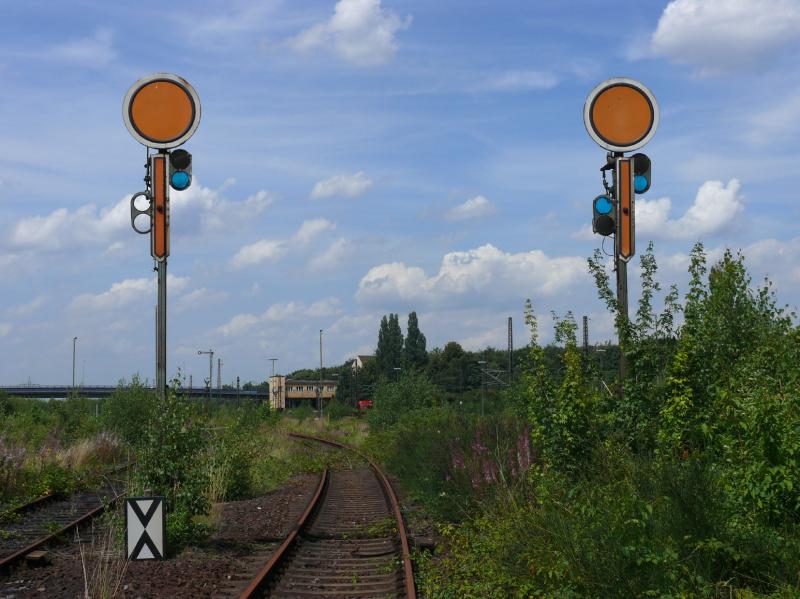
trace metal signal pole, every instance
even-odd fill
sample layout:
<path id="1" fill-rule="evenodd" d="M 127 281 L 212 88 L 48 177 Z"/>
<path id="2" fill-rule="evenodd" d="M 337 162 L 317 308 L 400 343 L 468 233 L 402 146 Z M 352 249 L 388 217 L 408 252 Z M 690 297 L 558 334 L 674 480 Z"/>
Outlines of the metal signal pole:
<path id="1" fill-rule="evenodd" d="M 161 261 L 157 261 L 157 283 L 158 287 L 157 314 L 157 344 L 156 367 L 156 385 L 160 399 L 164 400 L 166 391 L 166 369 L 167 303 L 167 261 L 165 259 Z"/>
<path id="2" fill-rule="evenodd" d="M 625 326 L 628 318 L 628 297 L 627 274 L 627 262 L 618 257 L 616 266 L 617 284 L 617 291 L 618 309 L 622 319 L 621 326 Z M 621 329 L 618 333 L 619 345 L 619 375 L 621 384 L 626 380 L 627 372 L 627 358 L 623 346 L 624 333 Z"/>

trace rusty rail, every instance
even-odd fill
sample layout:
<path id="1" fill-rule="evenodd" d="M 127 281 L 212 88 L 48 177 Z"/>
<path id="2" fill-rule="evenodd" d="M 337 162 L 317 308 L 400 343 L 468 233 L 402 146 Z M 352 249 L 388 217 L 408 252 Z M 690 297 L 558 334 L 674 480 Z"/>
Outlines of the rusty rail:
<path id="1" fill-rule="evenodd" d="M 67 524 L 55 532 L 37 539 L 32 543 L 24 547 L 12 554 L 4 558 L 0 559 L 0 571 L 2 571 L 43 545 L 55 539 L 59 536 L 68 531 L 79 526 L 85 522 L 90 520 L 101 513 L 106 509 L 106 505 L 100 505 Z M 108 505 L 112 507 L 125 493 L 121 493 L 111 499 Z"/>
<path id="2" fill-rule="evenodd" d="M 298 535 L 316 508 L 329 479 L 329 471 L 326 467 L 321 476 L 316 490 L 296 524 L 267 563 L 259 572 L 247 588 L 241 594 L 239 599 L 248 599 L 260 591 L 269 581 L 280 565 L 286 558 L 291 548 L 295 543 Z"/>
<path id="3" fill-rule="evenodd" d="M 389 480 L 377 464 L 370 458 L 351 446 L 334 441 L 302 434 L 290 433 L 289 436 L 294 438 L 315 441 L 351 451 L 367 461 L 376 473 L 386 495 L 397 524 L 398 534 L 400 538 L 406 595 L 407 599 L 416 599 L 416 593 L 407 534 L 399 503 Z"/>

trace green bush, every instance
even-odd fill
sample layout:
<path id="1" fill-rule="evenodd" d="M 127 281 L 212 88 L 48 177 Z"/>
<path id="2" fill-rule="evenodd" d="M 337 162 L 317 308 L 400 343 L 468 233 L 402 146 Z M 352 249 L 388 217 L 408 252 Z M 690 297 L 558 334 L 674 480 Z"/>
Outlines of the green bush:
<path id="1" fill-rule="evenodd" d="M 156 395 L 140 381 L 138 375 L 134 375 L 129 384 L 122 380 L 109 398 L 102 403 L 102 416 L 101 420 L 105 428 L 115 431 L 128 443 L 135 446 L 142 441 L 144 423 L 156 404 Z"/>
<path id="2" fill-rule="evenodd" d="M 370 419 L 378 432 L 367 445 L 398 474 L 413 496 L 439 518 L 459 520 L 459 526 L 442 525 L 445 542 L 438 556 L 419 555 L 420 591 L 430 598 L 493 597 L 800 597 L 800 335 L 795 316 L 777 305 L 770 283 L 753 288 L 740 255 L 726 251 L 719 262 L 707 269 L 703 247 L 697 244 L 691 254 L 689 291 L 682 303 L 674 286 L 665 291 L 663 311 L 656 312 L 651 304 L 661 289 L 652 244 L 641 257 L 642 292 L 633 319 L 619 313 L 603 257 L 598 254 L 589 262 L 600 292 L 621 331 L 621 350 L 628 362 L 629 378 L 612 386 L 625 392 L 614 396 L 597 392 L 595 367 L 576 350 L 574 318 L 555 319 L 561 369 L 555 374 L 538 342 L 537 321 L 529 304 L 526 314 L 532 335 L 521 383 L 505 393 L 508 420 L 456 418 L 435 410 L 409 407 L 430 397 L 424 391 L 417 397 L 387 394 L 385 413 Z M 501 467 L 503 450 L 523 422 L 528 425 L 535 456 L 524 476 L 516 479 Z M 463 484 L 447 468 L 483 458 L 488 451 L 498 466 L 494 484 Z M 676 326 L 679 311 L 685 316 L 682 327 Z"/>
<path id="3" fill-rule="evenodd" d="M 391 382 L 384 377 L 379 382 L 375 390 L 372 409 L 368 412 L 368 420 L 371 426 L 377 429 L 386 428 L 398 421 L 403 414 L 419 408 L 426 408 L 441 405 L 441 392 L 428 378 L 424 373 L 416 370 L 411 369 L 403 371 L 397 382 Z"/>
<path id="4" fill-rule="evenodd" d="M 238 426 L 232 426 L 222 436 L 209 446 L 208 455 L 209 500 L 213 502 L 242 499 L 250 496 L 253 488 L 253 466 L 257 456 L 252 430 L 243 429 Z"/>
<path id="5" fill-rule="evenodd" d="M 336 420 L 353 415 L 355 411 L 352 407 L 343 401 L 337 401 L 336 400 L 329 402 L 325 409 L 325 413 L 331 420 Z"/>
<path id="6" fill-rule="evenodd" d="M 143 428 L 136 473 L 138 487 L 150 495 L 165 497 L 167 510 L 167 531 L 169 546 L 174 550 L 200 537 L 204 532 L 203 527 L 195 523 L 194 517 L 208 513 L 210 506 L 205 493 L 208 483 L 204 460 L 207 444 L 197 406 L 179 394 L 175 385 L 169 391 L 165 400 L 156 402 Z"/>
<path id="7" fill-rule="evenodd" d="M 295 418 L 302 422 L 304 420 L 310 418 L 314 418 L 317 413 L 310 405 L 304 403 L 300 406 L 289 411 L 288 413 Z"/>

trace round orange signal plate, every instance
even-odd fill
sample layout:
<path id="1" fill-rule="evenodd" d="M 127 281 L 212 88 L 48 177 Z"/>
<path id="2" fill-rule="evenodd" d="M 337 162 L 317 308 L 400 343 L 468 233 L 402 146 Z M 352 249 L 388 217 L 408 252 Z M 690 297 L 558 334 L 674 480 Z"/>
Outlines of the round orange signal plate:
<path id="1" fill-rule="evenodd" d="M 622 152 L 636 149 L 646 144 L 654 134 L 658 124 L 658 106 L 652 93 L 641 82 L 623 78 L 616 78 L 601 83 L 589 94 L 584 109 L 585 124 L 590 136 L 601 146 L 608 150 Z"/>
<path id="2" fill-rule="evenodd" d="M 123 118 L 128 129 L 136 140 L 149 147 L 163 149 L 177 147 L 189 139 L 196 129 L 200 119 L 200 108 L 199 99 L 195 91 L 189 83 L 176 75 L 165 73 L 157 73 L 138 81 L 130 88 L 123 104 Z"/>

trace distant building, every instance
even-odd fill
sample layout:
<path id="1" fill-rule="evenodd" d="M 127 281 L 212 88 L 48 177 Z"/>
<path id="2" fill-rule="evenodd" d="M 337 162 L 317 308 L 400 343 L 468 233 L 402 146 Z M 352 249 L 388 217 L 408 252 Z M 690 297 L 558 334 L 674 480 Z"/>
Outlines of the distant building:
<path id="1" fill-rule="evenodd" d="M 290 379 L 282 375 L 277 375 L 269 378 L 270 404 L 271 409 L 281 410 L 296 408 L 306 404 L 315 410 L 317 406 L 317 394 L 320 383 L 320 379 Z M 323 404 L 328 402 L 335 396 L 338 381 L 324 378 L 321 382 L 322 388 L 321 393 Z"/>
<path id="2" fill-rule="evenodd" d="M 363 368 L 366 362 L 375 358 L 375 355 L 356 355 L 356 356 L 353 362 L 352 367 L 354 370 Z"/>

